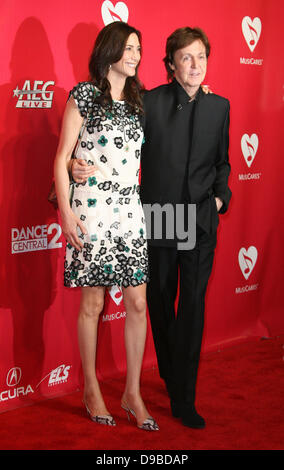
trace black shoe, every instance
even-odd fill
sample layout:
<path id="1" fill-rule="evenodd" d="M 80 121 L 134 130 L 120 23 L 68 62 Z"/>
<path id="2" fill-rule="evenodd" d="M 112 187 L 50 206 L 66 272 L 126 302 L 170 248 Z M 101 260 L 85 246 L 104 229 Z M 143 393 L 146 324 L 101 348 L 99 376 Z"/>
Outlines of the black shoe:
<path id="1" fill-rule="evenodd" d="M 181 416 L 183 425 L 193 428 L 202 429 L 205 427 L 205 421 L 203 417 L 198 414 L 194 406 L 191 406 L 185 405 L 182 410 Z"/>

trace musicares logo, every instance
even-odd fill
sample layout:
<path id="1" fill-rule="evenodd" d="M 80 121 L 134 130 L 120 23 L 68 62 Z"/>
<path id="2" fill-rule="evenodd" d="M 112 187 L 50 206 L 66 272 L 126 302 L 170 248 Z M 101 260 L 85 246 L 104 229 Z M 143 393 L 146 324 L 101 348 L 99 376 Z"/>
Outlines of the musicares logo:
<path id="1" fill-rule="evenodd" d="M 257 134 L 252 134 L 249 138 L 248 134 L 244 134 L 242 137 L 241 142 L 241 147 L 244 158 L 249 168 L 251 166 L 257 152 L 259 142 Z"/>
<path id="2" fill-rule="evenodd" d="M 113 301 L 118 305 L 121 303 L 122 299 L 122 292 L 120 288 L 118 286 L 114 285 L 115 286 L 111 286 L 108 290 L 108 292 Z"/>
<path id="3" fill-rule="evenodd" d="M 239 252 L 238 259 L 240 268 L 242 273 L 246 280 L 248 279 L 252 272 L 255 266 L 257 260 L 258 254 L 256 247 L 252 246 L 250 246 L 246 251 L 246 249 L 242 247 Z"/>
<path id="4" fill-rule="evenodd" d="M 253 133 L 250 137 L 248 134 L 244 134 L 241 139 L 241 147 L 244 159 L 248 167 L 250 168 L 255 158 L 258 148 L 259 144 L 259 140 L 257 134 Z M 256 172 L 252 173 L 248 172 L 250 173 L 239 174 L 239 181 L 256 181 L 261 179 L 261 172 Z"/>
<path id="5" fill-rule="evenodd" d="M 251 52 L 253 52 L 259 40 L 261 32 L 262 26 L 260 18 L 257 17 L 252 20 L 249 16 L 247 16 L 243 18 L 242 23 L 242 30 L 244 37 Z"/>
<path id="6" fill-rule="evenodd" d="M 123 298 L 122 291 L 116 284 L 108 288 L 108 293 L 114 303 L 118 306 L 122 303 Z M 124 311 L 118 311 L 111 314 L 103 314 L 102 318 L 102 322 L 117 320 L 118 320 L 122 319 L 126 317 L 126 312 Z"/>
<path id="7" fill-rule="evenodd" d="M 109 0 L 103 2 L 101 9 L 102 18 L 105 25 L 107 25 L 113 22 L 117 21 L 121 21 L 126 23 L 128 19 L 129 13 L 127 5 L 123 2 L 119 2 L 114 6 L 111 1 L 107 1 Z"/>
<path id="8" fill-rule="evenodd" d="M 252 20 L 249 16 L 245 16 L 242 21 L 242 32 L 246 42 L 251 52 L 253 52 L 257 45 L 260 37 L 261 33 L 262 26 L 260 18 L 257 17 Z M 240 64 L 262 66 L 264 58 L 259 58 L 251 57 L 247 58 L 243 57 L 240 57 Z"/>

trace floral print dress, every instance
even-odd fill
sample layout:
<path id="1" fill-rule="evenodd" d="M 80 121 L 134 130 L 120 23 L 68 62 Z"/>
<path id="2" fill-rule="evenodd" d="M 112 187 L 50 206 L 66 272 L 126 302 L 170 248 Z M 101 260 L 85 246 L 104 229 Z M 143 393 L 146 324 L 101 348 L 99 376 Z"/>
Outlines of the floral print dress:
<path id="1" fill-rule="evenodd" d="M 81 82 L 71 90 L 70 94 L 74 99 L 81 115 L 86 120 L 76 157 L 86 160 L 89 165 L 94 165 L 96 169 L 95 174 L 82 184 L 75 184 L 71 207 L 74 213 L 81 219 L 87 230 L 86 236 L 78 229 L 78 236 L 83 240 L 83 248 L 81 252 L 69 244 L 66 246 L 64 278 L 64 286 L 69 287 L 98 286 L 111 286 L 115 285 L 123 287 L 136 286 L 148 281 L 148 265 L 146 231 L 143 209 L 139 197 L 139 178 L 141 147 L 143 139 L 143 131 L 138 114 L 130 114 L 128 105 L 122 101 L 113 101 L 112 109 L 106 109 L 93 100 L 100 92 L 91 82 Z"/>

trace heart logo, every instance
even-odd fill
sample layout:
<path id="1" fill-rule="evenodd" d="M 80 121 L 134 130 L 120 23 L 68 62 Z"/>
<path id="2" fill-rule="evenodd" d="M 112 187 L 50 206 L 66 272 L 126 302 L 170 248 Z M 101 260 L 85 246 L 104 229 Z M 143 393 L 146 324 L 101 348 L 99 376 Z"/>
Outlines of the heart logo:
<path id="1" fill-rule="evenodd" d="M 258 141 L 258 137 L 256 134 L 252 134 L 249 138 L 248 134 L 244 134 L 241 139 L 241 147 L 244 158 L 248 166 L 249 167 L 250 167 L 255 157 L 258 147 L 259 139 Z"/>
<path id="2" fill-rule="evenodd" d="M 114 285 L 115 286 L 111 286 L 108 290 L 109 294 L 114 302 L 118 305 L 121 303 L 122 299 L 122 292 L 118 286 Z"/>
<path id="3" fill-rule="evenodd" d="M 101 12 L 103 21 L 105 25 L 107 25 L 113 22 L 118 21 L 127 22 L 129 14 L 127 5 L 123 2 L 119 2 L 114 6 L 111 1 L 104 1 L 101 8 Z"/>
<path id="4" fill-rule="evenodd" d="M 247 16 L 243 18 L 242 23 L 242 31 L 248 46 L 251 51 L 252 52 L 253 52 L 258 42 L 261 32 L 262 27 L 260 18 L 256 17 L 253 21 L 250 17 Z"/>
<path id="5" fill-rule="evenodd" d="M 244 277 L 247 280 L 255 266 L 257 260 L 258 254 L 257 250 L 254 246 L 250 246 L 247 251 L 245 248 L 241 248 L 239 252 L 238 259 L 240 268 Z"/>

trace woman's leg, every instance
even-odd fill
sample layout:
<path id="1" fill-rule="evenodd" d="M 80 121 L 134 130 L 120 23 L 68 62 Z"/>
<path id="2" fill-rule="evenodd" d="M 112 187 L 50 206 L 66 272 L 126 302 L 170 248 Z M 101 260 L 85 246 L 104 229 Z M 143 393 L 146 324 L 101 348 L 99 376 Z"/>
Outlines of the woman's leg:
<path id="1" fill-rule="evenodd" d="M 84 377 L 84 400 L 88 407 L 92 415 L 104 415 L 109 414 L 104 402 L 96 375 L 95 365 L 96 361 L 97 334 L 98 322 L 101 311 L 102 312 L 104 304 L 105 288 L 100 286 L 98 287 L 83 287 L 81 290 L 81 300 L 78 321 L 78 339 L 81 358 Z"/>
<path id="2" fill-rule="evenodd" d="M 140 392 L 140 379 L 141 369 L 145 346 L 147 327 L 146 304 L 146 284 L 143 284 L 135 287 L 130 286 L 123 289 L 123 299 L 126 310 L 125 331 L 125 343 L 127 363 L 127 373 L 125 390 L 122 399 L 122 404 L 127 405 L 136 412 L 137 423 L 140 425 L 150 416 L 143 402 Z"/>

